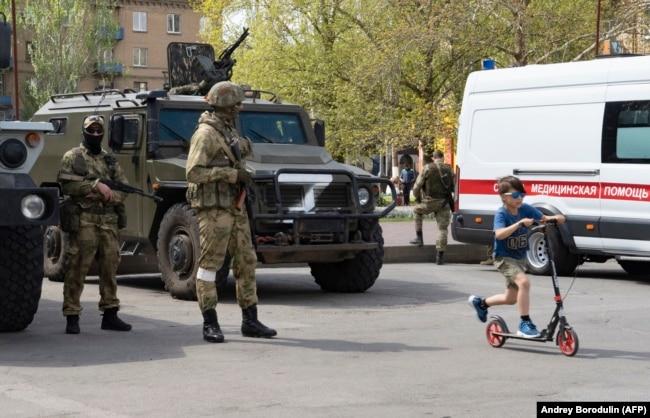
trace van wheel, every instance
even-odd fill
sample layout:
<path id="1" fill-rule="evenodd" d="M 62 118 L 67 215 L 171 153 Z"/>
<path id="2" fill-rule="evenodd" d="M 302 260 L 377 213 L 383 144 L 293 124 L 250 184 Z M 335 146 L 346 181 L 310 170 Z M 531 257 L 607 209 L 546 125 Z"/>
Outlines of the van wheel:
<path id="1" fill-rule="evenodd" d="M 21 226 L 17 227 L 0 227 L 0 331 L 20 331 L 27 327 L 32 321 L 37 310 L 41 294 L 43 275 L 43 229 L 39 226 Z"/>
<path id="2" fill-rule="evenodd" d="M 199 245 L 199 235 L 198 220 L 194 211 L 188 204 L 180 203 L 172 206 L 165 214 L 159 228 L 157 244 L 157 255 L 159 267 L 166 290 L 175 298 L 186 300 L 196 300 L 196 288 L 195 279 L 198 268 Z"/>
<path id="3" fill-rule="evenodd" d="M 64 233 L 58 225 L 55 225 L 47 227 L 44 237 L 44 274 L 50 281 L 59 282 L 63 282 L 65 274 L 67 270 L 69 261 L 69 255 L 67 251 L 69 243 L 68 238 L 68 234 Z"/>
<path id="4" fill-rule="evenodd" d="M 557 274 L 564 276 L 573 274 L 580 261 L 579 256 L 572 254 L 569 250 L 563 243 L 559 232 L 556 227 L 549 225 L 548 230 L 546 235 L 540 232 L 531 233 L 528 238 L 529 248 L 526 259 L 527 269 L 530 273 L 537 275 L 551 275 L 551 269 L 550 259 L 546 250 L 546 239 L 548 238 L 554 256 L 554 260 Z"/>
<path id="5" fill-rule="evenodd" d="M 364 240 L 378 242 L 380 246 L 376 249 L 359 252 L 354 258 L 335 263 L 310 263 L 311 273 L 322 290 L 333 292 L 350 293 L 361 293 L 373 286 L 380 272 L 383 262 L 384 251 L 383 246 L 384 242 L 381 227 L 376 220 L 362 220 L 359 225 Z"/>
<path id="6" fill-rule="evenodd" d="M 635 276 L 641 276 L 650 277 L 650 262 L 643 261 L 625 260 L 618 260 L 618 262 L 623 269 L 630 275 Z"/>

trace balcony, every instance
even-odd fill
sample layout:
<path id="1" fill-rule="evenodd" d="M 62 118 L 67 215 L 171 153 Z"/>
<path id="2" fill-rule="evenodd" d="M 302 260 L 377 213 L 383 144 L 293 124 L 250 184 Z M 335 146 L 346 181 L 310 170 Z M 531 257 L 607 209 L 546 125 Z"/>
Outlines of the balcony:
<path id="1" fill-rule="evenodd" d="M 125 32 L 124 27 L 119 27 L 116 32 L 115 35 L 115 40 L 119 41 L 124 39 L 124 34 Z"/>
<path id="2" fill-rule="evenodd" d="M 0 98 L 0 109 L 12 108 L 12 96 L 1 95 Z"/>
<path id="3" fill-rule="evenodd" d="M 122 75 L 124 71 L 123 64 L 119 63 L 96 63 L 96 69 L 95 73 L 101 75 L 109 75 L 118 76 Z"/>

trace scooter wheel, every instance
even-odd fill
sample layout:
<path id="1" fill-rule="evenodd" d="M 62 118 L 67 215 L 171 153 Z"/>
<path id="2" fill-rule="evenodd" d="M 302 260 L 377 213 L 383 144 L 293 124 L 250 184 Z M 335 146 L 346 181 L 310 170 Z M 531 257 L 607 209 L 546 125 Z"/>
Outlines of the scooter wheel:
<path id="1" fill-rule="evenodd" d="M 579 346 L 579 340 L 577 335 L 575 331 L 571 328 L 566 328 L 559 331 L 557 335 L 557 343 L 562 353 L 567 356 L 574 356 L 578 352 Z"/>
<path id="2" fill-rule="evenodd" d="M 496 333 L 508 333 L 507 327 L 504 321 L 500 318 L 492 318 L 488 323 L 486 327 L 486 336 L 488 343 L 492 346 L 496 348 L 503 346 L 507 338 L 506 336 L 494 334 Z"/>

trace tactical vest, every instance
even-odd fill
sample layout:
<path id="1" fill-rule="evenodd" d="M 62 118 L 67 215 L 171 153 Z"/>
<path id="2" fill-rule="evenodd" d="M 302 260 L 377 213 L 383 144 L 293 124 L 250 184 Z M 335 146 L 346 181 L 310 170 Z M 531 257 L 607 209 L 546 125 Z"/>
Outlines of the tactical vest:
<path id="1" fill-rule="evenodd" d="M 188 183 L 188 187 L 186 195 L 187 200 L 192 207 L 201 208 L 210 208 L 215 207 L 225 209 L 231 208 L 235 203 L 235 199 L 239 192 L 239 186 L 225 181 L 216 181 L 205 183 Z M 225 140 L 220 146 L 215 156 L 207 164 L 206 168 L 235 168 L 241 163 L 235 161 L 232 152 L 230 152 L 228 144 L 236 137 L 230 129 L 219 129 L 211 124 L 201 123 L 206 125 L 223 136 Z"/>
<path id="2" fill-rule="evenodd" d="M 443 199 L 448 197 L 448 190 L 443 186 L 443 182 L 451 188 L 452 180 L 450 174 L 450 170 L 448 166 L 444 164 L 439 164 L 439 170 L 436 163 L 431 163 L 429 166 L 428 175 L 425 181 L 425 194 L 434 199 Z M 441 181 L 440 173 L 442 173 L 443 177 Z"/>

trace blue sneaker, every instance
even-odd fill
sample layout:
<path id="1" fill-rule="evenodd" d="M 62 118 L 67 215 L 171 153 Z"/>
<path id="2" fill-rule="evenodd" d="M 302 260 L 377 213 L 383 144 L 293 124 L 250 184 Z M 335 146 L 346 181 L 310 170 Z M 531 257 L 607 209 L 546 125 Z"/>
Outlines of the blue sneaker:
<path id="1" fill-rule="evenodd" d="M 527 338 L 533 338 L 540 337 L 540 333 L 532 322 L 533 321 L 521 321 L 516 335 Z"/>
<path id="2" fill-rule="evenodd" d="M 478 296 L 472 295 L 468 297 L 468 302 L 476 311 L 478 319 L 482 322 L 485 323 L 487 319 L 488 310 L 485 308 L 481 307 L 481 298 Z"/>

